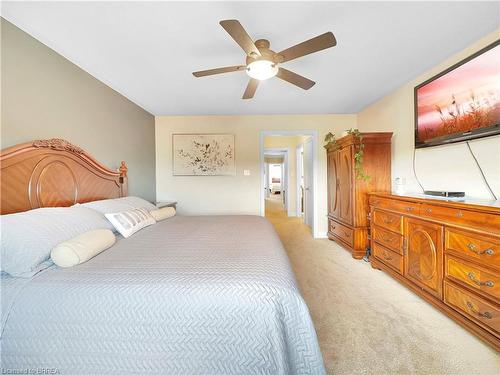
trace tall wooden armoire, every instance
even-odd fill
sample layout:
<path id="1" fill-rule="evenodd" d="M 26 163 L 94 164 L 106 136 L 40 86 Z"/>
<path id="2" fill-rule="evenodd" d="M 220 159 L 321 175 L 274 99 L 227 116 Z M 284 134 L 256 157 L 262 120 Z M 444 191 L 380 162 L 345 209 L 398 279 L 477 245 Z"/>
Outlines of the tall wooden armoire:
<path id="1" fill-rule="evenodd" d="M 365 174 L 370 177 L 366 180 L 357 178 L 355 167 L 355 154 L 359 150 L 360 140 L 356 135 L 350 134 L 339 139 L 327 148 L 328 198 L 328 238 L 335 241 L 349 250 L 354 258 L 360 259 L 365 255 L 368 244 L 369 222 L 368 217 L 369 211 L 368 192 L 391 192 L 391 132 L 374 133 L 361 133 L 361 141 L 364 145 L 364 153 L 362 165 Z"/>

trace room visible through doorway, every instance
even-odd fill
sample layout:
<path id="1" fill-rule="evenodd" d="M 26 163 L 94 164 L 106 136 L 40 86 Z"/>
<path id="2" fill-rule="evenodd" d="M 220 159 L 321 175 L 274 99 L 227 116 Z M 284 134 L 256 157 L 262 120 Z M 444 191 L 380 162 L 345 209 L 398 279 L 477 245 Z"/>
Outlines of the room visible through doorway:
<path id="1" fill-rule="evenodd" d="M 315 210 L 314 199 L 314 148 L 312 135 L 296 133 L 292 135 L 285 134 L 281 135 L 266 134 L 262 137 L 261 152 L 261 162 L 264 214 L 281 212 L 284 216 L 298 218 L 314 232 L 314 214 Z"/>

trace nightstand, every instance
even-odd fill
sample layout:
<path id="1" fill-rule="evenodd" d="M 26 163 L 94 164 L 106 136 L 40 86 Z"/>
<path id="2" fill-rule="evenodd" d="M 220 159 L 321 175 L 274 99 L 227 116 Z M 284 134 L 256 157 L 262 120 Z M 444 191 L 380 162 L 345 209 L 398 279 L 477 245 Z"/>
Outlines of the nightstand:
<path id="1" fill-rule="evenodd" d="M 177 202 L 175 201 L 158 201 L 154 204 L 159 208 L 168 207 L 174 207 L 172 208 L 176 209 Z"/>

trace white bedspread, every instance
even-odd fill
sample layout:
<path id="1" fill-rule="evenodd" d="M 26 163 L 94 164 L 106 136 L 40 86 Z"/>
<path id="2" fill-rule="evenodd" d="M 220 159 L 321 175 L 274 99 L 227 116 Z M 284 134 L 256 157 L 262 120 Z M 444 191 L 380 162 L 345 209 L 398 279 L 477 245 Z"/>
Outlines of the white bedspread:
<path id="1" fill-rule="evenodd" d="M 9 302 L 2 311 L 2 369 L 56 368 L 62 374 L 119 374 L 142 373 L 169 374 L 324 374 L 323 362 L 308 309 L 301 296 L 282 245 L 271 224 L 262 218 L 251 216 L 209 216 L 203 217 L 174 217 L 142 230 L 130 238 L 120 240 L 111 248 L 86 263 L 67 269 L 51 267 L 27 282 L 2 278 L 2 302 Z"/>

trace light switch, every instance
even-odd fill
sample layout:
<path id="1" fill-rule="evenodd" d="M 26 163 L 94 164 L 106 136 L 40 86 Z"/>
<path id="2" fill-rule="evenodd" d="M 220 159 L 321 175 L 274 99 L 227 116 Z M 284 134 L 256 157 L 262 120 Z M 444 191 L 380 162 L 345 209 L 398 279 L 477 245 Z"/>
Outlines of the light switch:
<path id="1" fill-rule="evenodd" d="M 250 176 L 250 170 L 245 169 L 243 172 L 244 176 Z"/>

